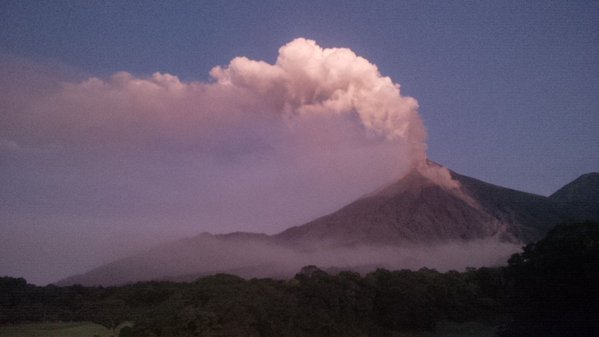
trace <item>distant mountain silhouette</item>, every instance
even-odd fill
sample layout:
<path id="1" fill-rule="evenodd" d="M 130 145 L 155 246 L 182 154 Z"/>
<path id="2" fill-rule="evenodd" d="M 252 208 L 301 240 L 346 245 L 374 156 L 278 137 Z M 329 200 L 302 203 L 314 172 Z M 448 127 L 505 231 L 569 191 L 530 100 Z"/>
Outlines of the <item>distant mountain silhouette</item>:
<path id="1" fill-rule="evenodd" d="M 560 203 L 563 207 L 567 209 L 572 220 L 580 222 L 589 221 L 599 221 L 599 171 L 582 175 L 570 183 L 564 186 L 550 196 L 553 201 Z"/>
<path id="2" fill-rule="evenodd" d="M 232 273 L 245 277 L 287 277 L 298 271 L 303 265 L 315 264 L 330 268 L 374 269 L 378 266 L 459 268 L 474 264 L 499 263 L 522 244 L 536 241 L 557 224 L 575 219 L 598 220 L 599 173 L 586 174 L 565 186 L 549 197 L 522 192 L 491 184 L 453 172 L 433 162 L 427 161 L 397 181 L 361 198 L 337 211 L 301 226 L 293 227 L 275 235 L 240 232 L 220 235 L 204 234 L 158 247 L 141 254 L 106 264 L 84 274 L 67 278 L 57 284 L 112 285 L 151 279 L 191 280 L 203 275 L 220 272 Z M 472 255 L 484 255 L 480 259 Z"/>

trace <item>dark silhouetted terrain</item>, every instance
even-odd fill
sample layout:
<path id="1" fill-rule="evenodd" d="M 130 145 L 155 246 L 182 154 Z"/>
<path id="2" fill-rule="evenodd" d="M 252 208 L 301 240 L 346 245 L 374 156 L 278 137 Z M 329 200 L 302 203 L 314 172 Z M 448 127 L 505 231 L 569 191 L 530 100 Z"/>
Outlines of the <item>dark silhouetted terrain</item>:
<path id="1" fill-rule="evenodd" d="M 507 337 L 530 336 L 560 336 L 587 337 L 596 336 L 599 318 L 599 223 L 560 225 L 550 231 L 544 239 L 529 245 L 510 258 L 508 267 L 469 269 L 463 272 L 450 271 L 443 273 L 430 269 L 392 271 L 379 269 L 364 275 L 346 271 L 329 273 L 315 266 L 305 266 L 295 276 L 285 280 L 261 279 L 244 279 L 237 276 L 222 274 L 201 277 L 192 282 L 178 283 L 162 281 L 141 282 L 117 287 L 48 286 L 40 287 L 29 284 L 23 279 L 0 277 L 0 325 L 28 322 L 92 321 L 111 329 L 126 321 L 133 322 L 132 326 L 120 330 L 120 337 L 167 336 L 253 336 L 257 337 L 370 336 L 496 336 Z M 454 327 L 454 333 L 448 333 L 447 327 Z"/>
<path id="2" fill-rule="evenodd" d="M 561 204 L 566 208 L 570 210 L 570 215 L 574 221 L 591 221 L 599 219 L 599 173 L 593 172 L 581 176 L 563 187 L 550 196 L 551 199 Z"/>

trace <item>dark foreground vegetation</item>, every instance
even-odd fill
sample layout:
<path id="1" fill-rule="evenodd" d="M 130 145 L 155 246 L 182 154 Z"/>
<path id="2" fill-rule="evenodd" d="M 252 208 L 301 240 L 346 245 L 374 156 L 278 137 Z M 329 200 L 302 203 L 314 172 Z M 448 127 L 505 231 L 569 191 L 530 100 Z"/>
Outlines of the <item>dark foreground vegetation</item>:
<path id="1" fill-rule="evenodd" d="M 125 321 L 135 322 L 133 326 L 120 329 L 120 336 L 278 336 L 393 336 L 406 331 L 434 331 L 438 324 L 449 321 L 459 322 L 507 318 L 496 334 L 500 336 L 595 336 L 599 328 L 599 223 L 558 226 L 538 243 L 526 246 L 522 253 L 512 256 L 507 267 L 471 269 L 461 273 L 455 272 L 440 273 L 430 269 L 393 271 L 380 269 L 364 276 L 349 271 L 331 275 L 313 266 L 304 267 L 292 280 L 253 279 L 245 280 L 235 276 L 222 274 L 201 278 L 192 283 L 144 282 L 117 287 L 48 286 L 40 287 L 26 283 L 24 279 L 0 277 L 0 324 L 51 321 L 94 321 L 112 330 Z"/>

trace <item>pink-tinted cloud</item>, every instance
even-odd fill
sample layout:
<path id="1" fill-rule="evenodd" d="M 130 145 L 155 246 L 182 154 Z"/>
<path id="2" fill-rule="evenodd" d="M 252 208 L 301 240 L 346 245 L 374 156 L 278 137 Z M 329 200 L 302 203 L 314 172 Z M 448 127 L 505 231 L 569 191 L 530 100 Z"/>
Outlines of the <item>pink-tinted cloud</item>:
<path id="1" fill-rule="evenodd" d="M 113 247 L 139 248 L 163 238 L 181 237 L 207 231 L 219 233 L 238 230 L 274 233 L 325 214 L 397 178 L 425 158 L 425 130 L 419 116 L 417 100 L 401 95 L 399 86 L 380 74 L 375 65 L 346 48 L 321 48 L 313 41 L 299 38 L 283 46 L 274 65 L 238 56 L 225 66 L 212 68 L 210 82 L 186 82 L 173 75 L 160 73 L 142 77 L 122 71 L 103 78 L 87 76 L 84 80 L 66 79 L 49 72 L 43 76 L 35 67 L 5 67 L 17 81 L 4 77 L 0 94 L 0 180 L 3 188 L 0 192 L 0 225 L 5 233 L 16 233 L 15 240 L 6 237 L 7 242 L 21 245 L 0 247 L 0 254 L 26 249 L 34 258 L 37 244 L 58 237 L 66 239 L 48 251 L 74 251 L 80 258 L 65 274 L 80 271 L 124 252 Z M 82 237 L 95 238 L 94 247 L 106 247 L 99 251 L 86 250 L 90 245 Z M 17 235 L 19 226 L 36 229 L 32 235 Z M 27 264 L 20 263 L 11 267 L 16 270 Z M 48 265 L 48 269 L 64 268 Z"/>
<path id="2" fill-rule="evenodd" d="M 211 72 L 215 83 L 183 82 L 175 75 L 156 73 L 148 77 L 137 77 L 125 72 L 119 72 L 106 79 L 93 77 L 79 83 L 66 83 L 59 91 L 37 99 L 14 121 L 20 131 L 3 129 L 9 134 L 43 143 L 57 143 L 63 146 L 74 146 L 92 150 L 98 148 L 139 148 L 161 142 L 202 147 L 215 139 L 264 133 L 265 129 L 279 133 L 292 133 L 305 126 L 327 123 L 330 134 L 345 133 L 341 128 L 362 128 L 364 133 L 352 135 L 359 138 L 381 138 L 397 142 L 402 149 L 398 149 L 398 157 L 406 166 L 425 157 L 425 130 L 417 112 L 418 104 L 413 98 L 401 96 L 399 86 L 380 74 L 376 66 L 346 48 L 321 48 L 313 41 L 299 38 L 281 47 L 275 65 L 238 56 L 225 67 L 215 67 Z"/>
<path id="3" fill-rule="evenodd" d="M 322 48 L 313 41 L 299 38 L 280 48 L 278 59 L 274 65 L 241 57 L 233 59 L 227 67 L 216 67 L 212 69 L 211 74 L 220 86 L 230 86 L 247 89 L 257 96 L 274 105 L 274 110 L 293 120 L 311 116 L 352 114 L 357 116 L 360 123 L 368 131 L 389 139 L 400 139 L 414 157 L 406 160 L 420 160 L 424 158 L 426 149 L 425 143 L 426 133 L 418 112 L 418 103 L 414 98 L 401 96 L 399 85 L 392 82 L 391 78 L 382 76 L 375 65 L 346 48 Z"/>

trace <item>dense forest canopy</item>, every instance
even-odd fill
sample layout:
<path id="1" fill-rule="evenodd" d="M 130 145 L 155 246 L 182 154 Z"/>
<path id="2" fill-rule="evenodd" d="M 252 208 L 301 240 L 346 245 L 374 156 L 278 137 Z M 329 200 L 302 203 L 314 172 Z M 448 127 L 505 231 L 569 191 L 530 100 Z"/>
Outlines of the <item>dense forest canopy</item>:
<path id="1" fill-rule="evenodd" d="M 258 279 L 247 280 L 233 275 L 219 274 L 202 278 L 190 283 L 160 282 L 142 282 L 116 287 L 49 286 L 41 287 L 29 284 L 22 278 L 0 277 L 0 324 L 46 321 L 93 321 L 112 329 L 124 321 L 133 321 L 134 325 L 121 330 L 120 336 L 390 336 L 399 331 L 433 331 L 441 321 L 461 322 L 500 317 L 509 317 L 498 333 L 502 336 L 593 336 L 599 325 L 599 224 L 587 223 L 557 226 L 540 242 L 526 246 L 521 253 L 513 255 L 507 267 L 470 269 L 463 272 L 452 271 L 443 273 L 428 269 L 391 271 L 383 269 L 364 275 L 352 272 L 328 273 L 314 266 L 306 266 L 293 278 L 288 280 Z"/>

